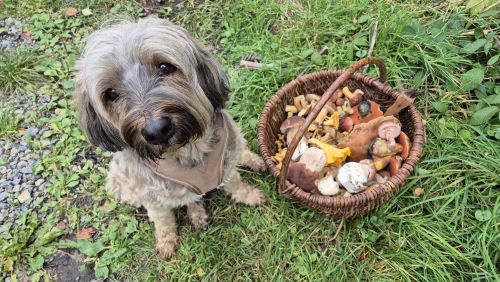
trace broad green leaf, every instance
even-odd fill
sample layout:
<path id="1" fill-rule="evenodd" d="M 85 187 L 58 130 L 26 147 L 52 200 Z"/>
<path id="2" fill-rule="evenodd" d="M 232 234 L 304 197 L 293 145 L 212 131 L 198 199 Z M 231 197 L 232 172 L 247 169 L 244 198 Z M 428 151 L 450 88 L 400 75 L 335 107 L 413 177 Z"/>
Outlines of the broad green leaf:
<path id="1" fill-rule="evenodd" d="M 487 210 L 476 210 L 475 215 L 475 217 L 477 220 L 482 222 L 487 221 L 490 219 L 491 219 L 492 215 L 491 211 Z"/>
<path id="2" fill-rule="evenodd" d="M 432 102 L 433 107 L 439 112 L 442 113 L 446 112 L 448 109 L 448 103 L 443 102 L 439 102 L 440 101 L 436 102 Z"/>
<path id="3" fill-rule="evenodd" d="M 86 8 L 81 11 L 84 16 L 88 16 L 92 15 L 92 13 L 91 9 L 87 8 Z"/>
<path id="4" fill-rule="evenodd" d="M 489 52 L 493 46 L 493 44 L 492 40 L 488 40 L 490 41 L 486 42 L 483 49 L 485 53 L 489 53 Z"/>
<path id="5" fill-rule="evenodd" d="M 459 136 L 463 138 L 464 139 L 469 139 L 473 136 L 472 135 L 470 131 L 465 129 L 461 129 L 459 132 Z"/>
<path id="6" fill-rule="evenodd" d="M 484 10 L 487 7 L 492 4 L 494 0 L 469 0 L 466 6 L 467 9 L 469 9 L 471 14 L 474 15 L 478 14 Z"/>
<path id="7" fill-rule="evenodd" d="M 311 56 L 311 60 L 314 64 L 318 65 L 322 65 L 324 60 L 323 61 L 323 57 L 317 52 L 314 52 Z"/>
<path id="8" fill-rule="evenodd" d="M 357 19 L 358 23 L 362 24 L 360 23 L 364 23 L 370 19 L 370 15 L 366 14 L 361 16 Z"/>
<path id="9" fill-rule="evenodd" d="M 314 51 L 313 49 L 307 49 L 303 51 L 302 51 L 300 55 L 300 57 L 304 59 L 308 57 L 315 52 Z"/>
<path id="10" fill-rule="evenodd" d="M 490 105 L 500 104 L 500 94 L 495 94 L 497 95 L 491 95 L 484 98 L 485 102 L 489 104 Z"/>
<path id="11" fill-rule="evenodd" d="M 488 122 L 496 113 L 500 111 L 500 108 L 497 106 L 490 106 L 482 109 L 478 111 L 473 114 L 471 119 L 470 122 L 472 125 L 480 125 Z"/>
<path id="12" fill-rule="evenodd" d="M 354 45 L 359 46 L 368 46 L 369 43 L 367 38 L 364 36 L 360 36 L 362 37 L 357 37 L 352 41 Z"/>
<path id="13" fill-rule="evenodd" d="M 466 44 L 463 48 L 465 52 L 469 53 L 473 53 L 479 49 L 480 48 L 484 46 L 487 41 L 485 40 L 487 39 L 482 38 L 470 43 Z"/>
<path id="14" fill-rule="evenodd" d="M 104 279 L 108 277 L 109 275 L 109 270 L 107 266 L 96 266 L 95 270 L 95 274 L 97 278 L 101 278 Z"/>
<path id="15" fill-rule="evenodd" d="M 463 74 L 461 82 L 461 88 L 465 91 L 469 91 L 474 89 L 480 85 L 484 78 L 484 70 L 481 68 L 476 68 L 470 70 Z"/>
<path id="16" fill-rule="evenodd" d="M 487 61 L 487 65 L 489 65 L 489 66 L 494 64 L 499 60 L 500 56 L 500 54 L 498 54 L 492 57 Z"/>
<path id="17" fill-rule="evenodd" d="M 44 260 L 43 256 L 39 255 L 38 255 L 33 258 L 28 258 L 28 261 L 30 270 L 35 271 L 41 269 L 43 266 Z"/>

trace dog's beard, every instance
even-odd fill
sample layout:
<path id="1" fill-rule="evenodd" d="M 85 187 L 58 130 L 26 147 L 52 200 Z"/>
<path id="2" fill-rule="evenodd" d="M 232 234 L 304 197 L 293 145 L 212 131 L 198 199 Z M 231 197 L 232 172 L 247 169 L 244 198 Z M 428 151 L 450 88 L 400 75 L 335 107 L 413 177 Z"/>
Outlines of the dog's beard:
<path id="1" fill-rule="evenodd" d="M 156 145 L 149 144 L 144 138 L 141 133 L 145 121 L 144 117 L 139 117 L 135 114 L 129 115 L 125 120 L 124 124 L 121 129 L 122 135 L 128 145 L 136 151 L 139 156 L 145 159 L 155 160 L 161 158 L 162 155 L 169 150 L 174 150 L 184 146 L 202 135 L 204 131 L 204 127 L 192 112 L 186 108 L 178 105 L 168 105 L 163 107 L 159 114 L 154 116 L 158 118 L 164 116 L 170 118 L 174 127 L 174 133 L 168 142 L 168 144 Z"/>

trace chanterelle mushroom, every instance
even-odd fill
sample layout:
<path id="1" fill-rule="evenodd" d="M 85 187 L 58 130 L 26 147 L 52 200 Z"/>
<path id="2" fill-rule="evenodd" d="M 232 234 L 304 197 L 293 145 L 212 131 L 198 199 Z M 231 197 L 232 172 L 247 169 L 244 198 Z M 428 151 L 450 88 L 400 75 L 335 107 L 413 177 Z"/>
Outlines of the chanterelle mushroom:
<path id="1" fill-rule="evenodd" d="M 395 138 L 399 136 L 401 132 L 401 125 L 398 123 L 392 121 L 388 121 L 381 124 L 378 130 L 378 134 L 380 138 L 383 138 L 387 140 L 390 146 L 394 146 L 396 144 L 395 139 Z"/>
<path id="2" fill-rule="evenodd" d="M 324 143 L 317 139 L 313 138 L 311 138 L 310 140 L 309 138 L 309 143 L 319 147 L 320 148 L 326 153 L 326 165 L 329 166 L 331 165 L 338 166 L 343 162 L 345 161 L 345 160 L 350 154 L 351 153 L 349 148 L 340 149 L 328 144 Z"/>

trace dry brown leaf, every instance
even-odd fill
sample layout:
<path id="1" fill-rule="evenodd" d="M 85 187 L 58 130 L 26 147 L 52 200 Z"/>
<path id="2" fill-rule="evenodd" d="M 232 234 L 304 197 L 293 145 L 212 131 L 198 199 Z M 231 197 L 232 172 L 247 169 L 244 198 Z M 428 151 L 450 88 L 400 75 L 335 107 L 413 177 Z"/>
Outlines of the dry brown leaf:
<path id="1" fill-rule="evenodd" d="M 70 8 L 66 8 L 65 12 L 66 16 L 71 17 L 71 16 L 75 16 L 77 13 L 77 9 L 73 7 L 68 7 Z"/>
<path id="2" fill-rule="evenodd" d="M 75 238 L 78 239 L 91 239 L 93 235 L 96 231 L 94 228 L 90 227 L 90 228 L 83 229 L 79 231 L 75 234 Z"/>

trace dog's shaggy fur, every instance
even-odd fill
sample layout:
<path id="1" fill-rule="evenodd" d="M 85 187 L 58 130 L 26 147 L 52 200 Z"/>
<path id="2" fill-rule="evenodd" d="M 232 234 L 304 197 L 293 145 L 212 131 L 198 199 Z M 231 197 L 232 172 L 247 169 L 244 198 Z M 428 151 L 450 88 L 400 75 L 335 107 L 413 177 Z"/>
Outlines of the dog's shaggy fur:
<path id="1" fill-rule="evenodd" d="M 155 174 L 145 162 L 161 158 L 170 158 L 182 167 L 192 167 L 200 164 L 218 141 L 215 131 L 215 113 L 222 110 L 228 98 L 229 88 L 227 78 L 213 56 L 183 29 L 165 20 L 147 19 L 134 23 L 124 23 L 97 31 L 89 37 L 85 51 L 76 66 L 76 97 L 80 112 L 80 122 L 91 143 L 114 153 L 107 179 L 107 189 L 115 193 L 122 202 L 146 207 L 150 220 L 154 222 L 158 251 L 163 258 L 169 258 L 179 244 L 173 208 L 187 205 L 188 216 L 195 228 L 207 228 L 209 220 L 202 203 L 202 195 L 197 195 L 185 187 Z M 258 156 L 248 150 L 244 138 L 230 117 L 227 121 L 229 138 L 223 166 L 223 182 L 216 188 L 222 188 L 236 201 L 252 206 L 263 204 L 265 199 L 260 190 L 242 182 L 236 166 L 242 164 L 258 171 L 264 170 L 264 164 Z M 148 122 L 159 118 L 168 118 L 173 129 L 169 141 L 160 144 L 146 141 L 143 131 Z"/>

